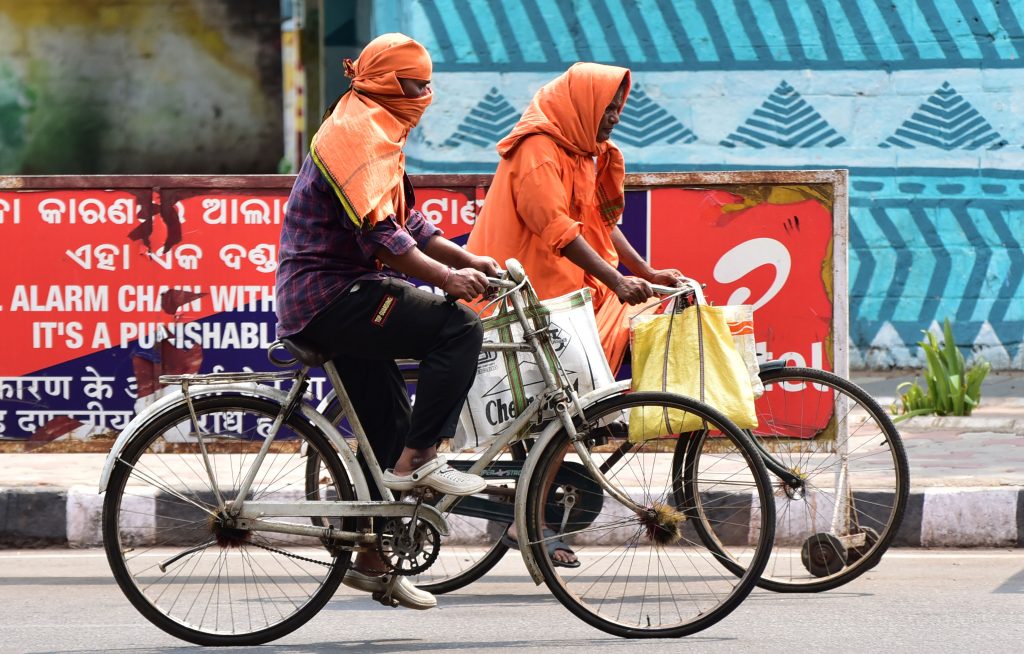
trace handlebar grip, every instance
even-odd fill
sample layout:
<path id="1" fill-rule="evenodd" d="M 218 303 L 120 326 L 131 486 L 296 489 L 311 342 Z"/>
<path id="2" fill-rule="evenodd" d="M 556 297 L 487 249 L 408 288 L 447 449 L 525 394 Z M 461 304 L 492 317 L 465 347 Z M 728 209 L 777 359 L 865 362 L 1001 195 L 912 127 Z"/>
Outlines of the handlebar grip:
<path id="1" fill-rule="evenodd" d="M 679 287 L 667 286 L 661 285 L 651 284 L 652 291 L 658 295 L 668 295 L 683 290 Z"/>
<path id="2" fill-rule="evenodd" d="M 516 283 L 503 277 L 499 278 L 488 277 L 486 278 L 488 286 L 498 289 L 509 289 L 515 287 Z"/>
<path id="3" fill-rule="evenodd" d="M 683 286 L 668 286 L 652 284 L 650 285 L 655 294 L 662 295 L 668 295 L 677 293 L 685 289 L 690 290 L 696 290 L 697 288 L 695 280 L 683 279 Z M 699 288 L 702 289 L 706 287 L 707 284 L 699 283 Z"/>

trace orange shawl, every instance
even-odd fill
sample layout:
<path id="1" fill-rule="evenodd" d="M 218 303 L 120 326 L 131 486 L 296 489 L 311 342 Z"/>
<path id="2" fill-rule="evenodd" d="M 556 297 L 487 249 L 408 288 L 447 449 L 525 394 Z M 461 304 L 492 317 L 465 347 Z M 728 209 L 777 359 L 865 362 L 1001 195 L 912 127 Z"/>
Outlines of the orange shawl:
<path id="1" fill-rule="evenodd" d="M 430 80 L 432 65 L 428 52 L 417 42 L 402 34 L 390 33 L 379 36 L 368 44 L 354 63 L 346 59 L 346 75 L 352 78 L 351 87 L 340 100 L 331 115 L 321 126 L 314 137 L 311 147 L 312 157 L 341 200 L 354 223 L 359 226 L 371 226 L 392 215 L 404 224 L 406 213 L 402 184 L 405 158 L 402 150 L 409 132 L 417 123 L 432 99 L 431 94 L 416 99 L 405 97 L 398 77 Z"/>
<path id="2" fill-rule="evenodd" d="M 615 225 L 624 208 L 624 160 L 620 150 L 611 141 L 597 142 L 597 132 L 606 108 L 610 104 L 623 80 L 627 80 L 624 103 L 631 86 L 629 69 L 599 64 L 581 62 L 573 65 L 562 75 L 540 89 L 510 134 L 497 144 L 497 151 L 502 158 L 509 159 L 524 138 L 536 134 L 545 134 L 574 157 L 572 201 L 577 216 L 582 216 L 595 202 L 602 220 L 607 224 Z M 592 159 L 598 156 L 596 177 Z"/>
<path id="3" fill-rule="evenodd" d="M 628 69 L 591 63 L 576 63 L 568 71 L 540 89 L 510 134 L 497 145 L 500 161 L 481 213 L 470 235 L 467 248 L 474 253 L 492 256 L 501 263 L 511 256 L 520 260 L 542 300 L 582 288 L 585 283 L 583 270 L 561 256 L 561 250 L 580 235 L 611 265 L 617 265 L 617 255 L 610 235 L 624 207 L 624 165 L 621 151 L 609 141 L 597 143 L 597 131 L 604 113 L 624 79 L 629 83 Z"/>

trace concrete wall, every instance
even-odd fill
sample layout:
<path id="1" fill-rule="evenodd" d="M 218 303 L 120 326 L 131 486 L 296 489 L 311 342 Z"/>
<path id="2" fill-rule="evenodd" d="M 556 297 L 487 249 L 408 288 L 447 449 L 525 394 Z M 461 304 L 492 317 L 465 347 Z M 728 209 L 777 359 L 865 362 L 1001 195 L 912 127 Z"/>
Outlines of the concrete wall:
<path id="1" fill-rule="evenodd" d="M 280 0 L 3 0 L 0 4 L 0 174 L 233 173 L 275 172 L 282 154 Z"/>
<path id="2" fill-rule="evenodd" d="M 980 351 L 998 368 L 1024 368 L 1024 251 L 1024 123 L 1024 2 L 1017 0 L 530 0 L 512 3 L 481 0 L 376 0 L 373 32 L 402 31 L 424 42 L 435 59 L 435 101 L 407 149 L 411 166 L 417 172 L 493 172 L 497 159 L 493 146 L 510 129 L 536 89 L 578 59 L 631 67 L 636 87 L 613 139 L 624 149 L 630 171 L 844 167 L 851 171 L 850 287 L 852 366 L 920 366 L 920 331 L 950 317 L 958 344 L 967 352 Z"/>

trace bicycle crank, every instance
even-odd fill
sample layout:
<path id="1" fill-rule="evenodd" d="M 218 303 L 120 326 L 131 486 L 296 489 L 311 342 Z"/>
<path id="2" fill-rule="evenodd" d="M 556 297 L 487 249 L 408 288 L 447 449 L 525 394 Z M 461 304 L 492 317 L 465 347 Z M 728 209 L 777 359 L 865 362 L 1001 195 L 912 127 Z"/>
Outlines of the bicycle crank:
<path id="1" fill-rule="evenodd" d="M 403 576 L 416 575 L 428 569 L 437 559 L 440 547 L 440 533 L 432 524 L 415 516 L 411 518 L 390 518 L 384 522 L 377 538 L 377 545 L 382 559 L 390 572 Z"/>

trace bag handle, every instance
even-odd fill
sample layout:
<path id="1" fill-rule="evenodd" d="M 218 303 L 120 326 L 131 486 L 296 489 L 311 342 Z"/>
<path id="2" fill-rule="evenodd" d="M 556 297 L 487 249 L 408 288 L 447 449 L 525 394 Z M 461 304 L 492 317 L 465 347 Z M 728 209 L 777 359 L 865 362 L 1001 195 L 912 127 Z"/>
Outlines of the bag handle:
<path id="1" fill-rule="evenodd" d="M 702 285 L 694 279 L 686 277 L 679 277 L 682 285 L 674 289 L 670 287 L 658 287 L 660 293 L 671 289 L 672 292 L 662 296 L 649 303 L 630 315 L 629 319 L 631 323 L 647 312 L 655 310 L 663 304 L 666 304 L 664 313 L 675 312 L 678 298 L 689 292 L 693 292 L 696 303 L 707 304 L 702 288 Z"/>
<path id="2" fill-rule="evenodd" d="M 693 280 L 687 278 L 695 292 L 695 302 L 693 306 L 696 312 L 697 326 L 699 379 L 699 399 L 701 403 L 705 403 L 705 372 L 703 334 L 703 323 L 700 305 L 705 304 L 704 297 L 699 285 Z M 676 319 L 683 312 L 675 312 L 674 307 L 669 313 L 669 322 L 666 336 L 661 377 L 662 381 L 662 391 L 667 391 L 667 378 L 670 347 L 674 326 Z M 667 434 L 673 432 L 668 408 L 666 406 L 663 410 L 663 418 Z M 671 298 L 674 303 L 677 296 Z"/>
<path id="3" fill-rule="evenodd" d="M 707 304 L 703 291 L 703 285 L 693 278 L 683 277 L 679 279 L 694 292 L 696 302 L 700 304 Z"/>

